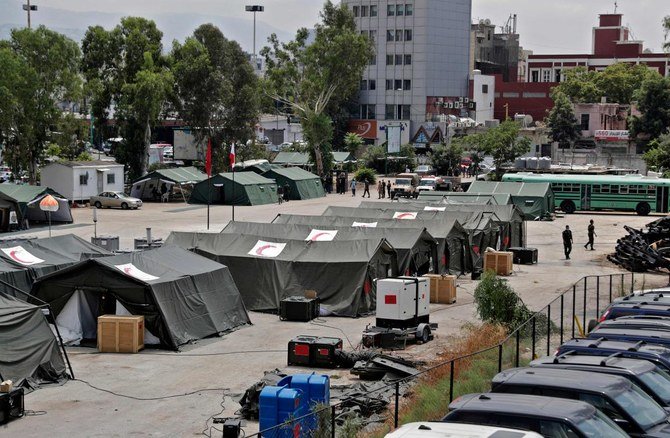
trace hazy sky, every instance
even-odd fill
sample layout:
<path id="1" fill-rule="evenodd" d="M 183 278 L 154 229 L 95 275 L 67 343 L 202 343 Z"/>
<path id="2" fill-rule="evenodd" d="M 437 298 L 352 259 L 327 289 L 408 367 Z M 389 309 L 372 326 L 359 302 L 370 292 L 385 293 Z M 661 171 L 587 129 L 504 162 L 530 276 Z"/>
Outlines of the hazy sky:
<path id="1" fill-rule="evenodd" d="M 614 9 L 614 0 L 473 0 L 473 20 L 489 18 L 497 25 L 503 25 L 511 13 L 518 14 L 518 31 L 521 37 L 521 45 L 538 53 L 589 53 L 591 48 L 591 28 L 597 24 L 597 16 L 601 13 L 611 13 Z M 318 20 L 318 13 L 323 3 L 321 0 L 120 0 L 101 1 L 81 0 L 33 0 L 40 5 L 72 10 L 121 13 L 129 15 L 140 15 L 148 18 L 166 12 L 183 12 L 219 15 L 249 20 L 250 14 L 244 11 L 244 4 L 259 4 L 265 6 L 265 12 L 258 15 L 258 26 L 266 24 L 292 32 L 299 27 L 312 27 Z M 645 47 L 660 52 L 664 36 L 661 26 L 662 16 L 670 14 L 670 0 L 618 0 L 618 11 L 624 14 L 624 24 L 630 25 L 634 38 L 645 41 Z M 251 30 L 248 41 L 239 41 L 247 50 L 251 45 Z"/>

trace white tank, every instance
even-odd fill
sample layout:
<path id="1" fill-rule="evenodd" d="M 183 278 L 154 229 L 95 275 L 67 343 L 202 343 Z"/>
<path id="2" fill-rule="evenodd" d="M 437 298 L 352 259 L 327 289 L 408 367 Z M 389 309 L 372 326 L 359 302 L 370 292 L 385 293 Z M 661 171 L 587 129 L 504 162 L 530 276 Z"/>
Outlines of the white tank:
<path id="1" fill-rule="evenodd" d="M 519 157 L 521 158 L 516 158 L 514 167 L 517 169 L 525 169 L 526 167 L 526 162 L 525 158 L 523 158 Z"/>
<path id="2" fill-rule="evenodd" d="M 526 164 L 526 168 L 531 169 L 538 169 L 539 163 L 539 162 L 538 158 L 534 157 L 531 157 L 527 159 Z"/>
<path id="3" fill-rule="evenodd" d="M 541 157 L 539 161 L 539 169 L 548 170 L 551 168 L 551 158 L 547 157 Z"/>

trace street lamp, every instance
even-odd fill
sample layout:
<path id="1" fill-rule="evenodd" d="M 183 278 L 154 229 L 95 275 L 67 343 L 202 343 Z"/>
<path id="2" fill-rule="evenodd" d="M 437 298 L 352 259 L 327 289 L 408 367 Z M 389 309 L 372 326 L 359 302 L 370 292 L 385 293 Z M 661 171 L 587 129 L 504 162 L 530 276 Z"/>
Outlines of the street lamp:
<path id="1" fill-rule="evenodd" d="M 245 11 L 254 13 L 253 14 L 253 54 L 254 70 L 258 69 L 257 68 L 256 57 L 256 12 L 264 12 L 264 6 L 258 5 L 245 5 Z"/>
<path id="2" fill-rule="evenodd" d="M 38 9 L 39 8 L 35 5 L 31 5 L 29 0 L 27 0 L 27 3 L 22 5 L 23 10 L 27 12 L 27 23 L 29 30 L 31 27 L 31 11 L 37 11 Z"/>

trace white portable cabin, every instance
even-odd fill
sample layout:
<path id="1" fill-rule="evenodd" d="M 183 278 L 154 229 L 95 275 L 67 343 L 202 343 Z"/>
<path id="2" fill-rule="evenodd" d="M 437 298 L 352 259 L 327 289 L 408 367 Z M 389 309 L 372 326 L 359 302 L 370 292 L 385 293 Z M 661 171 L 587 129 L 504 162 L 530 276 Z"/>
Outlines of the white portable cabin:
<path id="1" fill-rule="evenodd" d="M 82 162 L 66 161 L 60 161 L 45 166 L 41 171 L 41 184 L 49 187 L 61 194 L 69 200 L 74 201 L 88 201 L 90 197 L 106 191 L 124 191 L 124 165 L 111 161 L 86 161 Z"/>

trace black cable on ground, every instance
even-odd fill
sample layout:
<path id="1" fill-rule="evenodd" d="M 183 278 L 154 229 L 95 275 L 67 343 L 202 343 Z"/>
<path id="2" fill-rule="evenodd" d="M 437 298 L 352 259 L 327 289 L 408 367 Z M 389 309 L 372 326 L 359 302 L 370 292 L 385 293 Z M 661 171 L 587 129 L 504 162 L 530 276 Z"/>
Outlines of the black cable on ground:
<path id="1" fill-rule="evenodd" d="M 151 353 L 145 352 L 144 356 L 158 356 L 181 357 L 197 357 L 220 356 L 228 355 L 247 354 L 252 354 L 259 353 L 263 354 L 272 353 L 286 353 L 286 350 L 250 350 L 246 351 L 232 351 L 216 353 Z M 101 353 L 97 351 L 92 352 L 74 352 L 68 353 L 74 356 L 79 355 L 95 355 L 102 354 L 109 355 L 109 353 Z"/>
<path id="2" fill-rule="evenodd" d="M 139 397 L 128 395 L 122 394 L 106 389 L 98 387 L 85 380 L 77 378 L 72 381 L 77 381 L 83 383 L 93 389 L 99 391 L 103 392 L 119 397 L 126 398 L 134 400 L 143 401 L 154 401 L 188 396 L 203 392 L 222 391 L 226 391 L 230 388 L 206 388 L 200 389 L 186 393 L 182 394 L 175 394 L 166 396 L 158 397 Z"/>
<path id="3" fill-rule="evenodd" d="M 213 424 L 208 427 L 208 424 L 210 420 L 221 415 L 226 410 L 225 404 L 225 400 L 226 394 L 224 390 L 222 397 L 222 399 L 220 403 L 221 411 L 215 414 L 213 414 L 206 420 L 205 424 L 205 428 L 202 430 L 201 435 L 208 436 L 206 437 L 211 438 L 212 429 L 223 433 L 223 431 L 216 428 Z"/>
<path id="4" fill-rule="evenodd" d="M 358 346 L 354 347 L 354 346 L 345 332 L 340 328 L 322 323 L 316 322 L 314 321 L 324 321 L 323 319 L 319 318 L 314 320 L 310 321 L 310 324 L 318 326 L 332 329 L 337 330 L 342 333 L 342 334 L 345 338 L 353 350 L 357 350 L 359 349 L 361 344 L 359 342 Z"/>

